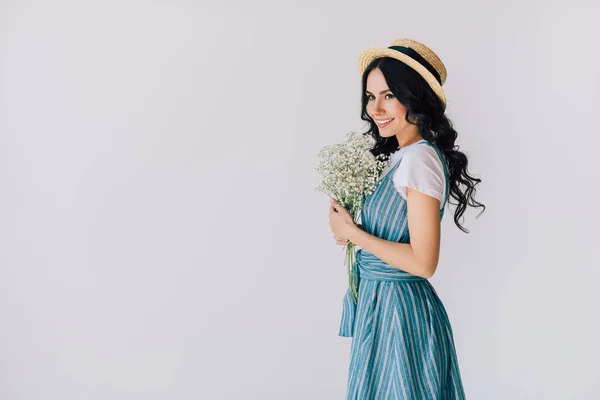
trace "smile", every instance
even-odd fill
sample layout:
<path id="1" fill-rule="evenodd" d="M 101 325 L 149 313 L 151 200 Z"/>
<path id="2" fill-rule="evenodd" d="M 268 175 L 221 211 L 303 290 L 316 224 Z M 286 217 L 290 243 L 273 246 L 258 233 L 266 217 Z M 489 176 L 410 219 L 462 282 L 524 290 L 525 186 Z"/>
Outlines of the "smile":
<path id="1" fill-rule="evenodd" d="M 375 121 L 380 128 L 382 128 L 386 126 L 394 120 L 394 118 L 391 118 L 387 120 L 375 120 Z"/>

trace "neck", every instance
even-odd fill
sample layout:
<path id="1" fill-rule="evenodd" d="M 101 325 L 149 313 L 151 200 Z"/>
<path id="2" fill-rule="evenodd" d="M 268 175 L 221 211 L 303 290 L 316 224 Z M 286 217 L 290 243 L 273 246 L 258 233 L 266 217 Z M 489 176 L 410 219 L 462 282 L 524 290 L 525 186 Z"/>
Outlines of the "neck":
<path id="1" fill-rule="evenodd" d="M 423 139 L 421 135 L 417 133 L 407 137 L 406 135 L 396 135 L 399 145 L 400 148 L 408 146 L 417 142 Z"/>

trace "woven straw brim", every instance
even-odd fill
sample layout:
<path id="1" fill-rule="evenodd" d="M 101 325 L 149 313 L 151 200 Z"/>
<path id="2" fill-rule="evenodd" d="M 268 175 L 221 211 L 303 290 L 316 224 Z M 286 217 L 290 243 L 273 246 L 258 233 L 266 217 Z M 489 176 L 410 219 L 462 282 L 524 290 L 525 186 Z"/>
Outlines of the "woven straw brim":
<path id="1" fill-rule="evenodd" d="M 358 62 L 358 66 L 361 77 L 370 63 L 377 58 L 388 57 L 396 59 L 406 64 L 415 70 L 421 75 L 444 104 L 446 107 L 446 97 L 441 85 L 429 70 L 409 56 L 393 49 L 385 48 L 368 48 L 359 55 Z"/>

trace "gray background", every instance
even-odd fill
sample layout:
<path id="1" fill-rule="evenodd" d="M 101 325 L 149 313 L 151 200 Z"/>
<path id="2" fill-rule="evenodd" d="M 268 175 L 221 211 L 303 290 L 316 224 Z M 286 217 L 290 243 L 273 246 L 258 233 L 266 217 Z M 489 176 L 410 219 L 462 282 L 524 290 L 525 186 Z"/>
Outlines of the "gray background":
<path id="1" fill-rule="evenodd" d="M 312 192 L 319 178 L 314 171 L 319 148 L 339 141 L 346 132 L 366 128 L 360 118 L 360 82 L 355 60 L 365 47 L 386 46 L 399 36 L 417 39 L 432 47 L 447 65 L 448 114 L 459 133 L 458 143 L 470 159 L 470 172 L 483 179 L 476 196 L 489 207 L 479 219 L 473 209 L 466 213 L 468 235 L 457 230 L 448 211 L 443 222 L 441 261 L 432 281 L 451 318 L 464 385 L 469 399 L 593 399 L 600 393 L 598 214 L 600 81 L 598 1 L 417 2 L 379 1 L 235 1 L 224 3 L 113 0 L 107 1 L 2 1 L 0 13 L 0 327 L 0 398 L 4 400 L 76 399 L 342 399 L 345 395 L 350 339 L 337 337 L 347 280 L 342 247 L 336 246 L 328 225 L 328 196 Z"/>

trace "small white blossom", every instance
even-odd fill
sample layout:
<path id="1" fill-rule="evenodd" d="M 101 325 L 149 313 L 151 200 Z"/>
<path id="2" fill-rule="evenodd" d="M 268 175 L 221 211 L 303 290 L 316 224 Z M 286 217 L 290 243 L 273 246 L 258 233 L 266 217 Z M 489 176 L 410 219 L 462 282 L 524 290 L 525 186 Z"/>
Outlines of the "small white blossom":
<path id="1" fill-rule="evenodd" d="M 319 153 L 319 160 L 316 170 L 321 176 L 321 181 L 315 189 L 323 192 L 334 198 L 356 218 L 361 208 L 365 197 L 372 193 L 375 188 L 381 173 L 389 162 L 384 155 L 374 156 L 370 150 L 375 146 L 375 141 L 370 135 L 364 135 L 354 132 L 349 132 L 344 142 L 337 144 L 323 147 Z"/>

